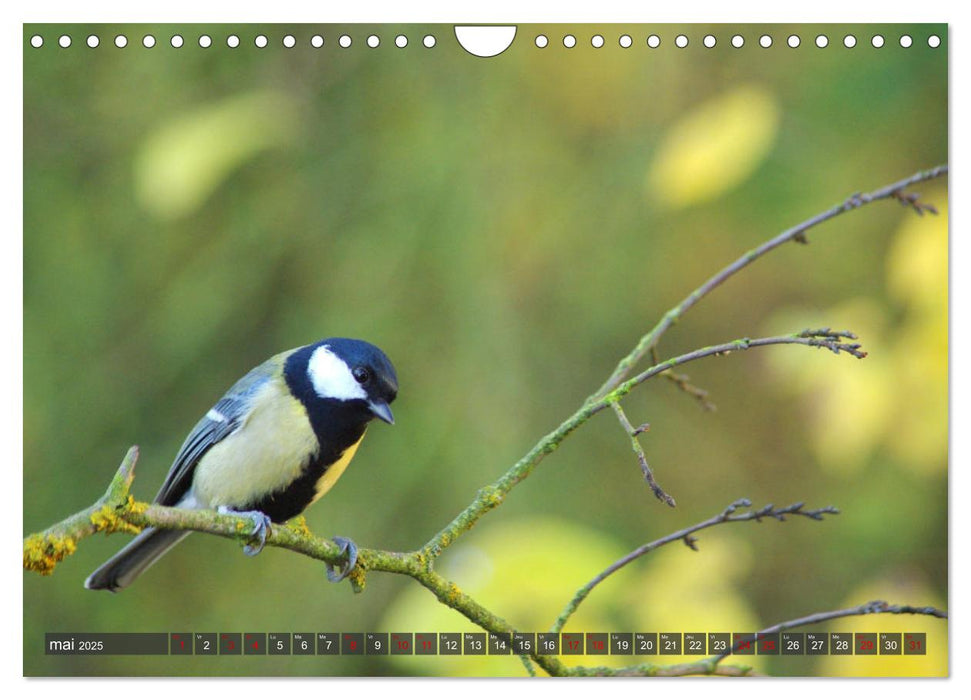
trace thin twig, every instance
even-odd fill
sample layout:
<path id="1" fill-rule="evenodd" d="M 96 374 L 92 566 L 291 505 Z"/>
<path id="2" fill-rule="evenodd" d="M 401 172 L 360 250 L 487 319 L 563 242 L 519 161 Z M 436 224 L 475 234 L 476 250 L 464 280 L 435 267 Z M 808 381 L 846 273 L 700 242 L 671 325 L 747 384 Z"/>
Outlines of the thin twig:
<path id="1" fill-rule="evenodd" d="M 686 663 L 663 666 L 647 663 L 618 668 L 602 667 L 570 667 L 567 674 L 575 676 L 617 676 L 621 677 L 638 676 L 690 676 L 694 675 L 723 676 L 748 676 L 757 675 L 750 666 L 727 665 L 719 663 L 730 655 L 726 653 L 721 655 Z M 947 613 L 933 607 L 917 607 L 906 605 L 893 605 L 877 600 L 852 608 L 815 614 L 771 626 L 750 637 L 740 640 L 739 644 L 753 640 L 759 635 L 764 635 L 839 618 L 872 614 L 915 614 L 947 619 Z"/>
<path id="2" fill-rule="evenodd" d="M 693 550 L 697 551 L 696 540 L 692 535 L 701 530 L 725 523 L 752 521 L 760 522 L 764 518 L 772 518 L 783 522 L 787 515 L 800 515 L 818 521 L 823 519 L 826 514 L 836 515 L 840 512 L 833 506 L 812 510 L 803 510 L 804 503 L 796 503 L 783 508 L 775 508 L 771 503 L 758 510 L 737 514 L 738 509 L 751 507 L 751 500 L 743 498 L 734 502 L 718 514 L 708 519 L 641 546 L 614 562 L 577 591 L 573 598 L 564 609 L 551 628 L 552 633 L 561 631 L 566 622 L 595 587 L 611 575 L 638 558 L 667 544 L 680 541 Z"/>
<path id="3" fill-rule="evenodd" d="M 916 206 L 917 198 L 911 195 L 903 195 L 903 191 L 915 184 L 940 177 L 948 172 L 948 165 L 942 165 L 931 169 L 920 172 L 867 194 L 854 194 L 841 203 L 785 231 L 754 249 L 749 251 L 714 275 L 702 285 L 693 291 L 677 305 L 668 311 L 654 327 L 641 338 L 633 350 L 619 361 L 613 373 L 596 392 L 589 397 L 588 402 L 601 397 L 619 386 L 633 368 L 658 342 L 663 334 L 704 297 L 742 269 L 774 249 L 792 240 L 806 242 L 806 232 L 816 226 L 844 213 L 883 199 L 894 198 L 905 203 L 921 213 L 920 209 L 937 212 L 925 205 L 921 207 Z"/>
<path id="4" fill-rule="evenodd" d="M 775 624 L 752 635 L 741 638 L 728 650 L 722 654 L 712 657 L 711 661 L 716 664 L 736 651 L 741 646 L 746 643 L 755 642 L 759 637 L 791 629 L 845 617 L 873 614 L 906 614 L 925 615 L 948 620 L 948 613 L 931 606 L 891 605 L 881 600 L 875 600 L 856 607 L 826 612 L 814 613 L 801 618 Z"/>
<path id="5" fill-rule="evenodd" d="M 648 463 L 643 449 L 637 436 L 644 431 L 642 426 L 635 428 L 631 424 L 619 402 L 614 402 L 612 406 L 621 424 L 631 441 L 631 446 L 637 457 L 644 477 L 654 494 L 658 499 L 672 507 L 676 506 L 675 500 L 658 484 Z"/>
<path id="6" fill-rule="evenodd" d="M 708 391 L 690 383 L 690 376 L 677 373 L 672 370 L 668 370 L 661 375 L 673 383 L 677 388 L 691 396 L 698 401 L 704 411 L 713 412 L 718 409 L 715 404 L 709 400 L 709 393 Z M 650 351 L 653 364 L 659 364 L 661 361 L 655 345 Z"/>
<path id="7" fill-rule="evenodd" d="M 606 395 L 600 400 L 610 403 L 630 392 L 633 388 L 647 380 L 676 366 L 710 356 L 726 356 L 736 351 L 772 345 L 795 344 L 827 349 L 836 354 L 844 352 L 858 359 L 866 358 L 867 353 L 862 351 L 860 343 L 848 343 L 843 340 L 855 340 L 858 336 L 848 331 L 833 332 L 828 328 L 808 330 L 786 336 L 778 336 L 752 339 L 744 338 L 714 346 L 701 348 L 667 360 L 651 367 L 623 383 Z M 599 400 L 591 405 L 599 405 Z"/>
<path id="8" fill-rule="evenodd" d="M 916 193 L 907 193 L 900 191 L 895 191 L 892 196 L 899 201 L 902 205 L 913 209 L 915 213 L 921 216 L 926 211 L 937 216 L 938 212 L 935 206 L 919 201 L 919 195 Z"/>
<path id="9" fill-rule="evenodd" d="M 624 394 L 638 384 L 653 376 L 660 374 L 669 376 L 672 372 L 670 366 L 695 359 L 711 355 L 726 355 L 735 350 L 774 344 L 782 344 L 795 342 L 815 347 L 824 347 L 835 353 L 846 352 L 860 359 L 866 357 L 866 353 L 860 350 L 860 344 L 843 342 L 847 340 L 855 340 L 856 336 L 848 331 L 833 331 L 828 328 L 813 330 L 806 330 L 790 336 L 758 339 L 754 340 L 744 339 L 727 344 L 701 349 L 680 357 L 658 364 L 631 380 L 623 386 Z M 619 389 L 604 399 L 613 407 L 621 425 L 630 437 L 632 448 L 638 459 L 645 479 L 657 498 L 672 507 L 676 505 L 675 500 L 657 483 L 638 438 L 644 426 L 634 429 L 619 403 L 619 399 L 622 395 Z M 668 364 L 668 369 L 655 370 Z"/>

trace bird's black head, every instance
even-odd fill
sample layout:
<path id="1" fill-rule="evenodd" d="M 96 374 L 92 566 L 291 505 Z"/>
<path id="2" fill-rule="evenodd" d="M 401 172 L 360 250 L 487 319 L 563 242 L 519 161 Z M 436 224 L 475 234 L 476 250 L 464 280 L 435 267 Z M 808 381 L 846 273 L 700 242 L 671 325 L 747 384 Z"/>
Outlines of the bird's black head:
<path id="1" fill-rule="evenodd" d="M 376 417 L 390 424 L 394 421 L 389 405 L 396 397 L 398 384 L 395 370 L 387 356 L 377 347 L 364 341 L 345 338 L 329 338 L 299 349 L 287 359 L 284 372 L 292 391 L 306 404 L 318 401 L 341 402 L 349 408 L 357 408 L 365 420 Z"/>

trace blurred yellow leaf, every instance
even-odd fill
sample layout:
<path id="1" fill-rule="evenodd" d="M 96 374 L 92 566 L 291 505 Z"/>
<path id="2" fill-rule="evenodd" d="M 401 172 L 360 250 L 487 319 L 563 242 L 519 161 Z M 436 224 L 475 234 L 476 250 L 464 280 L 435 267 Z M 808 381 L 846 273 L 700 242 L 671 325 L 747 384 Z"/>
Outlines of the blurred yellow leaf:
<path id="1" fill-rule="evenodd" d="M 136 156 L 134 177 L 137 198 L 144 207 L 159 217 L 174 218 L 186 215 L 201 205 L 236 168 L 262 151 L 289 143 L 296 133 L 297 119 L 294 101 L 282 92 L 260 91 L 239 95 L 206 105 L 165 123 L 147 138 Z"/>
<path id="2" fill-rule="evenodd" d="M 898 335 L 893 352 L 896 371 L 892 380 L 897 400 L 892 422 L 887 434 L 888 445 L 903 466 L 919 474 L 946 472 L 948 464 L 948 390 L 947 321 L 946 313 L 943 317 L 924 316 L 908 319 Z"/>
<path id="3" fill-rule="evenodd" d="M 946 316 L 948 293 L 948 220 L 947 191 L 941 187 L 920 196 L 922 201 L 933 205 L 940 211 L 938 215 L 909 216 L 904 219 L 894 238 L 887 260 L 887 281 L 890 291 L 903 303 L 911 307 L 938 310 L 942 307 Z"/>
<path id="4" fill-rule="evenodd" d="M 745 85 L 702 103 L 680 118 L 662 139 L 658 152 L 648 172 L 647 183 L 651 197 L 672 207 L 679 207 L 713 198 L 739 184 L 752 173 L 768 154 L 778 131 L 779 109 L 776 99 L 764 89 L 753 85 Z"/>
<path id="5" fill-rule="evenodd" d="M 939 211 L 939 215 L 909 216 L 904 219 L 894 238 L 887 262 L 887 284 L 892 293 L 908 309 L 901 328 L 895 337 L 894 360 L 897 367 L 893 384 L 900 401 L 893 427 L 888 436 L 888 442 L 893 452 L 907 468 L 923 473 L 947 470 L 948 410 L 948 220 L 947 191 L 941 187 L 922 195 L 922 201 L 934 204 Z"/>

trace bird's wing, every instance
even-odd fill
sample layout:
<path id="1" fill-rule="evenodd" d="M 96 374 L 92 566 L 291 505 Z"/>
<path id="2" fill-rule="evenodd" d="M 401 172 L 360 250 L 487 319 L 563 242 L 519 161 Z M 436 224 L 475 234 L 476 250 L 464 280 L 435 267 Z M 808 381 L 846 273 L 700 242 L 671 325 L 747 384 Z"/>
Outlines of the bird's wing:
<path id="1" fill-rule="evenodd" d="M 252 398 L 266 382 L 270 381 L 280 372 L 286 359 L 294 350 L 290 350 L 275 356 L 252 370 L 234 384 L 206 415 L 197 423 L 182 445 L 154 501 L 160 505 L 175 506 L 190 489 L 196 465 L 209 449 L 227 437 L 244 424 L 249 414 Z"/>

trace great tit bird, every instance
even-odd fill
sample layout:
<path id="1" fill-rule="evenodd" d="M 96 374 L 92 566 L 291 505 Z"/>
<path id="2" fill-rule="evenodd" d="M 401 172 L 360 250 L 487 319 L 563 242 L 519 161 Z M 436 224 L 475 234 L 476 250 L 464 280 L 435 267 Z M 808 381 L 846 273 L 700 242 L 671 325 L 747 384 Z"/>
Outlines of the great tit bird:
<path id="1" fill-rule="evenodd" d="M 397 375 L 388 357 L 378 348 L 361 340 L 330 338 L 274 356 L 242 377 L 201 419 L 183 443 L 154 502 L 161 505 L 195 509 L 215 509 L 252 516 L 257 525 L 253 533 L 260 545 L 243 550 L 252 555 L 260 551 L 270 522 L 281 523 L 301 513 L 333 486 L 355 455 L 369 422 L 376 417 L 391 425 L 394 421 L 389 405 L 397 397 Z M 148 528 L 86 579 L 85 588 L 116 591 L 129 585 L 190 532 Z M 328 579 L 341 580 L 354 566 L 357 548 L 348 540 L 335 537 L 349 561 L 341 575 L 335 577 L 328 566 Z"/>

